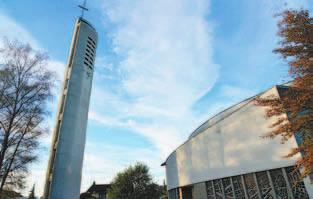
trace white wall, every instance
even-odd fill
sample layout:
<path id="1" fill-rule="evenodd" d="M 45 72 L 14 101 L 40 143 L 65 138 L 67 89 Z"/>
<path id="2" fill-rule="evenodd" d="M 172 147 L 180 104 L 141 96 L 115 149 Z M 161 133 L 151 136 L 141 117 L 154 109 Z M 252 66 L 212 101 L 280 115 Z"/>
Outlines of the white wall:
<path id="1" fill-rule="evenodd" d="M 279 138 L 274 140 L 260 138 L 267 132 L 272 121 L 265 118 L 263 107 L 257 106 L 252 102 L 245 101 L 226 111 L 232 114 L 225 118 L 225 112 L 217 117 L 222 120 L 204 131 L 191 138 L 170 155 L 166 162 L 166 169 L 168 188 L 169 190 L 174 188 L 219 178 L 252 172 L 293 165 L 296 159 L 284 159 L 283 156 L 287 154 L 291 147 L 296 147 L 296 141 L 292 138 L 289 142 L 282 145 Z M 265 93 L 264 95 L 273 94 L 277 95 L 276 86 Z"/>
<path id="2" fill-rule="evenodd" d="M 313 184 L 309 178 L 310 177 L 307 177 L 303 180 L 307 191 L 310 198 L 313 198 Z"/>

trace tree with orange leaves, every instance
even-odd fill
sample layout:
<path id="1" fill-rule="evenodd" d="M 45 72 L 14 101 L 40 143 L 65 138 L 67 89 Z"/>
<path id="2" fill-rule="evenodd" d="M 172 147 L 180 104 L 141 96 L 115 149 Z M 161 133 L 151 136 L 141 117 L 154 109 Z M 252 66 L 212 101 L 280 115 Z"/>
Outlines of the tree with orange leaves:
<path id="1" fill-rule="evenodd" d="M 296 161 L 296 169 L 301 170 L 301 177 L 312 176 L 313 172 L 313 19 L 307 10 L 287 10 L 280 14 L 282 18 L 278 24 L 279 29 L 278 34 L 281 38 L 278 48 L 274 49 L 274 53 L 280 54 L 284 60 L 288 62 L 289 68 L 289 74 L 293 80 L 290 85 L 279 97 L 259 98 L 256 99 L 256 104 L 262 106 L 267 107 L 266 114 L 267 118 L 277 117 L 276 121 L 270 125 L 271 129 L 265 137 L 273 138 L 281 135 L 283 143 L 295 136 L 298 142 L 298 147 L 291 149 L 290 153 L 285 157 L 292 157 L 301 152 L 301 158 Z"/>

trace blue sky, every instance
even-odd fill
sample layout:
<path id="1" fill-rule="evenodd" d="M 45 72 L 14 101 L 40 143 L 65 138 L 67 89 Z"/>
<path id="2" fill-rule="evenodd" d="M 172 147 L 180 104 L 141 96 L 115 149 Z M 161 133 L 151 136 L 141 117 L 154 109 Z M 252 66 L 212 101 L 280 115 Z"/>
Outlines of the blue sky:
<path id="1" fill-rule="evenodd" d="M 282 62 L 278 55 L 271 53 L 278 41 L 275 14 L 285 8 L 298 8 L 303 7 L 312 10 L 312 0 L 170 0 L 145 0 L 90 0 L 88 4 L 90 11 L 85 16 L 98 29 L 99 41 L 89 117 L 83 174 L 82 192 L 95 180 L 98 183 L 109 183 L 116 172 L 137 161 L 147 162 L 156 181 L 161 183 L 165 177 L 164 168 L 159 166 L 166 158 L 168 154 L 184 141 L 193 130 L 212 115 L 245 98 L 258 93 L 274 85 L 288 81 L 286 64 Z M 30 43 L 37 49 L 45 51 L 51 56 L 47 67 L 56 72 L 61 81 L 67 58 L 75 19 L 81 13 L 76 5 L 82 2 L 77 0 L 60 1 L 22 0 L 0 0 L 0 35 Z M 42 190 L 51 136 L 46 135 L 42 140 L 42 148 L 39 162 L 33 165 L 28 184 L 36 183 L 39 194 Z M 56 96 L 49 106 L 52 112 L 56 111 L 58 90 L 56 89 Z M 47 120 L 51 127 L 54 123 L 54 114 Z"/>

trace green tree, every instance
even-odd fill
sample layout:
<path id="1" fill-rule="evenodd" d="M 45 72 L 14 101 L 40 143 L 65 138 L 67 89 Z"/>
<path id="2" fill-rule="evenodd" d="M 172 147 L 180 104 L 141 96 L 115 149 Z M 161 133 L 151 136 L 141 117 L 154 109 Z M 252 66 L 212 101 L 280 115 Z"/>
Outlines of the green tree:
<path id="1" fill-rule="evenodd" d="M 167 199 L 168 197 L 167 186 L 165 182 L 165 179 L 163 182 L 163 186 L 160 186 L 161 194 L 161 199 Z"/>
<path id="2" fill-rule="evenodd" d="M 159 199 L 162 193 L 162 190 L 159 185 L 153 183 L 151 175 L 149 173 L 149 168 L 145 164 L 141 163 L 137 163 L 133 166 L 130 166 L 123 171 L 117 174 L 112 183 L 112 186 L 109 192 L 109 199 Z"/>

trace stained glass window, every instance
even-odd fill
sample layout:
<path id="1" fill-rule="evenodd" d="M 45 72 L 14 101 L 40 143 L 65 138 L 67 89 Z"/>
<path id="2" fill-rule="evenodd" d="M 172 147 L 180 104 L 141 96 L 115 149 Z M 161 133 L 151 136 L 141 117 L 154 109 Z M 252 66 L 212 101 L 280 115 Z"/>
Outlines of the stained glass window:
<path id="1" fill-rule="evenodd" d="M 233 188 L 231 182 L 231 178 L 226 178 L 222 179 L 222 180 L 224 191 L 225 199 L 234 199 Z"/>
<path id="2" fill-rule="evenodd" d="M 249 199 L 259 199 L 257 188 L 257 185 L 254 179 L 254 177 L 252 173 L 244 175 L 245 184 L 246 186 L 247 192 Z"/>
<path id="3" fill-rule="evenodd" d="M 256 175 L 258 183 L 259 188 L 261 193 L 262 198 L 267 199 L 273 199 L 274 197 L 274 193 L 272 188 L 266 171 L 262 171 L 264 172 L 257 172 Z"/>
<path id="4" fill-rule="evenodd" d="M 304 184 L 303 181 L 300 181 L 300 175 L 299 171 L 293 169 L 295 168 L 291 167 L 287 167 L 289 168 L 285 168 L 286 172 L 288 176 L 289 181 L 292 187 L 293 194 L 295 199 L 309 199 L 309 197 L 308 195 Z"/>
<path id="5" fill-rule="evenodd" d="M 288 167 L 283 169 L 276 169 L 241 175 L 225 178 L 213 180 L 206 182 L 207 199 L 246 199 L 246 195 L 248 199 L 309 199 L 308 193 L 307 193 L 304 182 L 300 180 L 300 174 L 298 171 L 294 171 L 294 167 Z M 169 199 L 178 199 L 181 197 L 178 189 L 169 190 Z"/>
<path id="6" fill-rule="evenodd" d="M 242 182 L 241 177 L 242 176 L 236 176 L 232 177 L 233 184 L 235 196 L 236 199 L 245 199 L 245 196 Z"/>
<path id="7" fill-rule="evenodd" d="M 223 195 L 224 196 L 222 184 L 222 181 L 219 179 L 217 180 L 215 180 L 213 181 L 215 193 L 215 198 L 218 199 L 224 199 Z"/>
<path id="8" fill-rule="evenodd" d="M 207 198 L 210 199 L 215 199 L 214 190 L 213 185 L 213 181 L 210 181 L 206 183 L 207 193 Z"/>
<path id="9" fill-rule="evenodd" d="M 287 184 L 283 175 L 283 173 L 281 169 L 275 169 L 270 171 L 271 176 L 275 191 L 277 199 L 287 199 L 291 198 L 288 193 L 288 189 Z"/>

